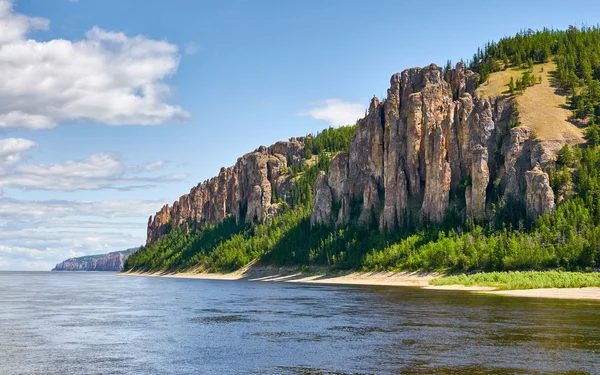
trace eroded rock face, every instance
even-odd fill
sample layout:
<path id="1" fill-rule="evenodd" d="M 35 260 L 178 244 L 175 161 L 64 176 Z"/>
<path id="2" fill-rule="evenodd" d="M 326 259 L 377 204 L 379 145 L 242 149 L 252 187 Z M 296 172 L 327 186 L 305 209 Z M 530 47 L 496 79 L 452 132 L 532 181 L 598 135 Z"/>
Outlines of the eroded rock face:
<path id="1" fill-rule="evenodd" d="M 311 220 L 311 225 L 319 224 L 326 225 L 333 222 L 336 226 L 347 224 L 350 216 L 350 195 L 348 182 L 349 176 L 349 153 L 341 152 L 334 157 L 329 168 L 329 174 L 321 172 L 317 179 L 314 187 Z"/>
<path id="2" fill-rule="evenodd" d="M 314 188 L 311 217 L 311 226 L 318 225 L 328 225 L 331 219 L 333 196 L 331 189 L 327 182 L 327 177 L 325 172 L 321 171 L 317 178 Z"/>
<path id="3" fill-rule="evenodd" d="M 182 196 L 170 207 L 166 205 L 148 221 L 147 244 L 153 243 L 172 227 L 181 227 L 186 232 L 197 226 L 207 224 L 212 225 L 222 222 L 227 216 L 232 215 L 238 220 L 254 220 L 265 221 L 277 214 L 278 206 L 277 200 L 287 200 L 293 185 L 292 177 L 289 172 L 289 163 L 301 163 L 304 145 L 303 138 L 293 138 L 286 142 L 279 142 L 269 147 L 262 147 L 239 158 L 233 167 L 222 168 L 217 176 L 203 182 L 191 189 L 190 193 Z M 272 196 L 274 191 L 277 199 Z"/>
<path id="4" fill-rule="evenodd" d="M 450 83 L 444 79 L 442 69 L 432 64 L 424 68 L 412 68 L 392 76 L 387 98 L 382 104 L 375 98 L 371 104 L 368 116 L 359 122 L 357 132 L 351 145 L 349 171 L 350 199 L 360 198 L 362 193 L 363 209 L 361 217 L 367 217 L 374 207 L 380 211 L 380 228 L 390 228 L 402 222 L 407 212 L 408 200 L 413 199 L 421 202 L 421 209 L 417 216 L 433 221 L 441 221 L 448 207 L 451 189 L 460 183 L 461 179 L 472 174 L 472 150 L 477 145 L 487 149 L 494 125 L 490 102 L 473 99 L 472 93 L 475 88 L 476 76 L 473 72 L 465 72 L 460 64 L 448 74 Z M 485 189 L 490 176 L 487 181 L 479 177 L 478 183 L 486 185 L 476 191 L 480 196 L 483 190 L 483 204 L 478 206 L 485 206 Z M 380 134 L 383 130 L 383 145 Z M 377 204 L 383 199 L 383 204 Z"/>
<path id="5" fill-rule="evenodd" d="M 362 194 L 372 178 L 378 183 L 383 182 L 383 121 L 383 106 L 377 98 L 373 98 L 366 117 L 358 121 L 359 125 L 351 142 L 351 152 L 349 156 L 349 169 L 350 173 L 349 178 L 351 182 L 350 189 L 350 193 L 353 198 Z"/>
<path id="6" fill-rule="evenodd" d="M 401 225 L 408 215 L 435 222 L 441 222 L 450 206 L 451 191 L 465 187 L 466 207 L 451 206 L 463 213 L 464 217 L 485 218 L 489 212 L 488 192 L 493 186 L 494 191 L 525 203 L 526 183 L 525 174 L 536 165 L 551 162 L 552 156 L 541 152 L 545 147 L 537 147 L 531 131 L 523 127 L 508 129 L 512 110 L 512 100 L 504 98 L 479 98 L 475 92 L 478 74 L 465 70 L 464 64 L 459 64 L 444 75 L 442 69 L 433 64 L 423 68 L 411 68 L 392 76 L 386 99 L 382 102 L 375 97 L 371 102 L 367 116 L 358 121 L 356 134 L 352 140 L 348 160 L 347 180 L 339 184 L 338 167 L 325 178 L 321 178 L 315 192 L 319 197 L 319 212 L 315 216 L 321 224 L 333 221 L 322 216 L 329 207 L 325 201 L 331 192 L 333 211 L 340 207 L 340 211 L 331 212 L 337 225 L 348 222 L 350 202 L 363 203 L 358 221 L 367 224 L 377 215 L 380 228 L 389 230 L 396 225 Z M 551 199 L 538 197 L 532 201 L 532 214 L 549 211 Z M 341 186 L 348 186 L 348 195 L 340 194 Z M 537 181 L 538 191 L 543 181 Z"/>
<path id="7" fill-rule="evenodd" d="M 479 77 L 474 72 L 465 70 L 464 62 L 459 62 L 454 69 L 449 70 L 446 75 L 446 79 L 451 85 L 453 89 L 453 99 L 456 100 L 463 96 L 466 93 L 470 93 L 475 90 L 477 81 Z"/>
<path id="8" fill-rule="evenodd" d="M 467 189 L 466 197 L 467 207 L 467 213 L 468 217 L 478 219 L 485 216 L 486 191 L 490 178 L 488 163 L 488 150 L 480 145 L 473 150 L 472 163 L 472 169 L 471 173 L 472 179 L 472 184 Z"/>
<path id="9" fill-rule="evenodd" d="M 532 170 L 537 164 L 544 168 L 554 159 L 534 138 L 532 131 L 524 127 L 508 128 L 512 111 L 512 100 L 504 98 L 479 98 L 475 92 L 478 76 L 460 64 L 446 72 L 433 64 L 422 68 L 411 68 L 392 76 L 386 100 L 372 99 L 366 116 L 359 121 L 348 153 L 340 153 L 333 158 L 328 174 L 319 174 L 313 193 L 312 225 L 346 225 L 351 218 L 351 211 L 359 223 L 372 225 L 377 220 L 381 230 L 391 230 L 411 217 L 434 222 L 441 222 L 450 208 L 456 210 L 465 217 L 481 219 L 489 215 L 491 204 L 488 191 L 494 192 L 525 203 L 531 217 L 553 210 L 554 198 L 541 170 Z M 198 185 L 171 206 L 166 205 L 149 220 L 147 243 L 151 244 L 167 232 L 172 225 L 187 231 L 199 225 L 219 223 L 232 214 L 237 220 L 256 220 L 264 222 L 277 214 L 280 202 L 288 201 L 295 181 L 289 170 L 291 166 L 303 163 L 304 138 L 293 138 L 288 141 L 260 148 L 239 158 L 233 167 L 221 169 L 219 175 Z M 466 207 L 455 204 L 451 197 L 458 197 L 456 191 L 464 191 Z"/>
<path id="10" fill-rule="evenodd" d="M 422 209 L 422 217 L 434 222 L 442 221 L 449 202 L 451 171 L 447 146 L 448 127 L 451 126 L 449 114 L 452 103 L 450 93 L 450 86 L 444 82 L 436 85 L 427 85 L 421 93 L 423 100 L 423 121 L 424 135 L 423 139 L 425 172 L 425 188 Z"/>
<path id="11" fill-rule="evenodd" d="M 537 167 L 532 170 L 525 173 L 526 185 L 526 204 L 527 214 L 530 219 L 534 219 L 545 214 L 550 214 L 554 211 L 555 207 L 554 193 L 549 183 L 549 175 Z"/>
<path id="12" fill-rule="evenodd" d="M 147 244 L 152 243 L 167 232 L 171 217 L 169 205 L 164 205 L 159 212 L 149 218 L 147 229 Z"/>
<path id="13" fill-rule="evenodd" d="M 523 127 L 518 127 L 510 130 L 510 136 L 506 139 L 502 148 L 502 152 L 504 156 L 504 178 L 505 194 L 512 199 L 520 199 L 525 193 L 525 187 L 524 173 L 532 168 L 530 158 L 531 153 L 532 133 L 530 129 Z"/>

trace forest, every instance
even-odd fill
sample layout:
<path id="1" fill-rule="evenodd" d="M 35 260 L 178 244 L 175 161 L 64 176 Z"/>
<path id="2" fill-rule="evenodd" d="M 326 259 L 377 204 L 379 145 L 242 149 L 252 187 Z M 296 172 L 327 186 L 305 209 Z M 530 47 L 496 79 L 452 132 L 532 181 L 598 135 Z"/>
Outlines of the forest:
<path id="1" fill-rule="evenodd" d="M 434 224 L 410 218 L 390 231 L 380 231 L 375 216 L 368 225 L 359 225 L 357 215 L 359 202 L 353 203 L 349 224 L 343 227 L 310 227 L 310 219 L 313 186 L 319 171 L 327 171 L 332 157 L 338 152 L 348 150 L 356 126 L 331 128 L 305 139 L 305 157 L 315 158 L 316 162 L 292 170 L 297 177 L 290 201 L 281 203 L 281 213 L 268 223 L 237 223 L 230 217 L 217 226 L 207 226 L 187 234 L 177 227 L 150 246 L 146 246 L 128 258 L 124 270 L 153 271 L 193 271 L 224 272 L 239 269 L 255 259 L 267 264 L 309 266 L 325 266 L 335 269 L 351 269 L 367 271 L 432 270 L 454 272 L 556 269 L 578 271 L 590 271 L 597 267 L 600 259 L 600 152 L 597 147 L 600 141 L 600 30 L 595 27 L 570 28 L 566 31 L 550 30 L 534 31 L 528 30 L 495 43 L 488 43 L 467 62 L 469 67 L 480 74 L 480 82 L 485 82 L 490 73 L 510 67 L 520 67 L 556 59 L 558 88 L 564 91 L 575 122 L 584 127 L 588 145 L 563 146 L 557 156 L 555 166 L 547 170 L 555 195 L 560 201 L 555 211 L 532 222 L 527 221 L 523 205 L 492 194 L 493 211 L 487 219 L 475 223 L 450 212 L 442 223 Z M 522 81 L 519 90 L 527 89 Z"/>

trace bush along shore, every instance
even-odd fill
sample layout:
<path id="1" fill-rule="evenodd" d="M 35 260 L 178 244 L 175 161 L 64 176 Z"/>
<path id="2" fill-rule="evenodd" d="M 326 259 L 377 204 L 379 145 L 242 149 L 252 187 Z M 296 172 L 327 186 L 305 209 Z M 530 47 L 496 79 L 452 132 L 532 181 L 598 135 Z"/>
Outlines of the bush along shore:
<path id="1" fill-rule="evenodd" d="M 600 272 L 588 272 L 590 273 L 559 271 L 552 270 L 550 271 L 521 271 L 495 272 L 453 275 L 434 279 L 430 281 L 431 285 L 439 286 L 450 285 L 478 286 L 491 287 L 503 290 L 518 290 L 548 288 L 571 288 L 600 287 Z"/>

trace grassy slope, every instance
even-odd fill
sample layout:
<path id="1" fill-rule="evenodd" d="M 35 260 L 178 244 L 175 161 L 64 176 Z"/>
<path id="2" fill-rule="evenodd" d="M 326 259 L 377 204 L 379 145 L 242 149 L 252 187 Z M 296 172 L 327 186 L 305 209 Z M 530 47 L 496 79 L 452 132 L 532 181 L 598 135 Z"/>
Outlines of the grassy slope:
<path id="1" fill-rule="evenodd" d="M 566 103 L 566 96 L 554 87 L 553 76 L 557 66 L 553 61 L 545 64 L 535 64 L 532 73 L 535 77 L 542 76 L 542 83 L 529 87 L 521 94 L 514 95 L 518 106 L 521 126 L 528 127 L 534 131 L 538 140 L 545 141 L 562 145 L 566 142 L 572 144 L 584 142 L 582 130 L 568 120 L 571 115 Z M 508 95 L 508 84 L 512 76 L 514 80 L 520 79 L 525 69 L 510 68 L 503 71 L 492 73 L 487 82 L 478 87 L 477 94 L 482 97 Z"/>

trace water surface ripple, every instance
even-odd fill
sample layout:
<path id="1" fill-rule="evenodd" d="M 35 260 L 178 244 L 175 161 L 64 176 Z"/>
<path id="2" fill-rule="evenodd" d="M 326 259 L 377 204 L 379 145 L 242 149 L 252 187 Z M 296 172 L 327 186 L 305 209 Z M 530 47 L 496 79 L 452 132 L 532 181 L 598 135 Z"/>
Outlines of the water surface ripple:
<path id="1" fill-rule="evenodd" d="M 600 303 L 594 302 L 488 296 L 446 291 L 428 291 L 410 288 L 309 285 L 257 282 L 127 277 L 109 273 L 0 272 L 0 375 L 175 374 L 504 374 L 600 374 Z"/>

